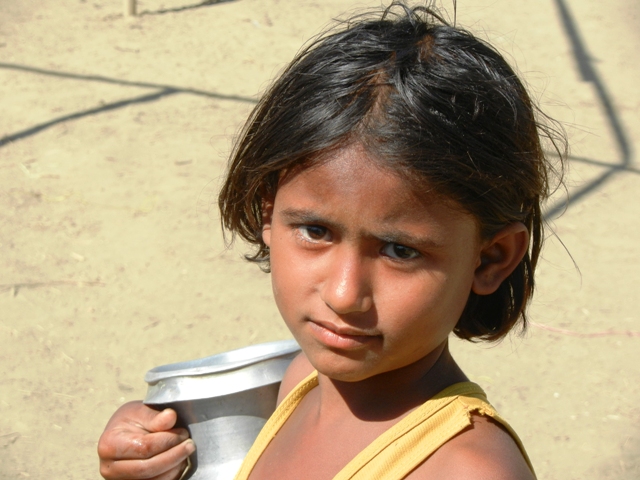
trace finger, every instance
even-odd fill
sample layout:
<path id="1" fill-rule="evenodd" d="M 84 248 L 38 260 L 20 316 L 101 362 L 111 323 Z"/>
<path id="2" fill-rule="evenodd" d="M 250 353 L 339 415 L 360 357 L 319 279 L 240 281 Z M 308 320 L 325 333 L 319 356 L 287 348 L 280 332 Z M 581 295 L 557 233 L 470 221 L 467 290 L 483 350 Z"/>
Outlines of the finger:
<path id="1" fill-rule="evenodd" d="M 100 472 L 103 477 L 109 480 L 122 480 L 127 479 L 136 480 L 149 479 L 167 475 L 173 471 L 178 472 L 184 470 L 186 457 L 195 451 L 195 445 L 191 439 L 189 439 L 171 449 L 149 458 L 143 459 L 130 459 L 114 461 L 105 461 L 101 462 Z M 168 475 L 167 478 L 173 478 Z"/>
<path id="2" fill-rule="evenodd" d="M 147 429 L 151 432 L 157 432 L 171 429 L 175 426 L 177 419 L 177 414 L 173 409 L 167 408 L 160 412 L 156 412 L 156 415 L 151 417 L 145 425 Z"/>
<path id="3" fill-rule="evenodd" d="M 107 428 L 117 427 L 126 424 L 134 426 L 143 430 L 153 432 L 157 431 L 168 430 L 174 427 L 177 420 L 177 414 L 173 409 L 167 408 L 160 411 L 153 408 L 138 401 L 132 401 L 122 406 L 116 411 L 107 424 Z"/>
<path id="4" fill-rule="evenodd" d="M 108 423 L 105 430 L 121 426 L 126 424 L 135 426 L 143 430 L 148 430 L 148 427 L 158 415 L 162 413 L 145 405 L 140 401 L 132 401 L 123 405 L 113 414 Z"/>
<path id="5" fill-rule="evenodd" d="M 109 423 L 119 424 L 126 423 L 136 426 L 144 430 L 152 432 L 167 430 L 173 428 L 177 420 L 177 414 L 173 409 L 167 408 L 160 411 L 153 408 L 138 401 L 134 401 L 123 405 L 113 416 Z"/>
<path id="6" fill-rule="evenodd" d="M 126 430 L 115 429 L 104 433 L 99 442 L 98 449 L 98 453 L 100 458 L 108 460 L 129 460 L 147 459 L 156 456 L 177 446 L 189 438 L 188 432 L 183 429 L 179 429 L 162 432 L 143 434 L 136 434 Z"/>

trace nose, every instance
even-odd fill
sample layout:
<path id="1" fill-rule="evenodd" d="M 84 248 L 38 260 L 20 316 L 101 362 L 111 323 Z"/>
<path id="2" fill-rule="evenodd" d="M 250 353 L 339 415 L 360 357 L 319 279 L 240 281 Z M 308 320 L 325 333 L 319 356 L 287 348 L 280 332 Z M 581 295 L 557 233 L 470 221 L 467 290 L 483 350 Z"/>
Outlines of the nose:
<path id="1" fill-rule="evenodd" d="M 362 313 L 370 310 L 373 305 L 372 284 L 370 272 L 365 258 L 359 253 L 348 248 L 335 250 L 326 267 L 326 276 L 322 288 L 322 298 L 326 305 L 338 314 Z"/>

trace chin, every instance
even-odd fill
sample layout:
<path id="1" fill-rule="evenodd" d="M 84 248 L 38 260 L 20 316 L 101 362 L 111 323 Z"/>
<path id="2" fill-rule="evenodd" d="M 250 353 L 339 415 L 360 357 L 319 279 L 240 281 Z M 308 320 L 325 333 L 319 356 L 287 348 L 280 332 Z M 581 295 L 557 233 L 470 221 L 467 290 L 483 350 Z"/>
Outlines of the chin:
<path id="1" fill-rule="evenodd" d="M 375 371 L 366 365 L 366 361 L 353 359 L 336 354 L 332 354 L 335 358 L 330 359 L 322 358 L 308 358 L 313 367 L 322 375 L 336 381 L 345 382 L 359 382 L 376 375 L 381 372 Z"/>

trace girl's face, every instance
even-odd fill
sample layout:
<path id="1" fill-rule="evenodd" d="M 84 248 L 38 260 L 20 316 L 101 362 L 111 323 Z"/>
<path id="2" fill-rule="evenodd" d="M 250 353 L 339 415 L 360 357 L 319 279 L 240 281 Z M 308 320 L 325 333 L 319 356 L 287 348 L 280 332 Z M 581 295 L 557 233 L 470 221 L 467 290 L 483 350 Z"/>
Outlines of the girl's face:
<path id="1" fill-rule="evenodd" d="M 277 305 L 286 323 L 313 366 L 321 373 L 336 380 L 357 381 L 409 365 L 423 358 L 444 343 L 461 315 L 472 287 L 476 270 L 481 264 L 477 225 L 472 217 L 446 206 L 434 195 L 416 196 L 406 181 L 370 160 L 362 148 L 355 146 L 335 153 L 326 161 L 291 175 L 282 181 L 273 202 L 265 205 L 263 239 L 270 249 L 273 289 Z"/>

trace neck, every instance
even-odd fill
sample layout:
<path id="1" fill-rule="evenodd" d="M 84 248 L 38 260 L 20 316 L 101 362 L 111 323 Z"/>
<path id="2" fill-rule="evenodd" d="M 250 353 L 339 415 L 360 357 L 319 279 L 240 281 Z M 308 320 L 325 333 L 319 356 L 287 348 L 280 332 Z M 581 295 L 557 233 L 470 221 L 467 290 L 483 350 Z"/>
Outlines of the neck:
<path id="1" fill-rule="evenodd" d="M 320 407 L 335 412 L 341 405 L 349 409 L 353 415 L 364 421 L 384 421 L 399 417 L 418 406 L 452 384 L 468 380 L 450 354 L 447 340 L 427 356 L 410 365 L 356 382 L 347 382 L 334 380 L 319 374 L 319 382 L 321 398 Z"/>

